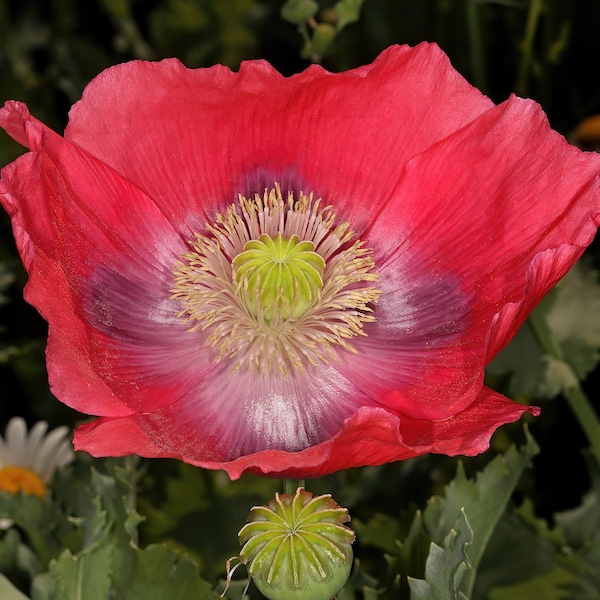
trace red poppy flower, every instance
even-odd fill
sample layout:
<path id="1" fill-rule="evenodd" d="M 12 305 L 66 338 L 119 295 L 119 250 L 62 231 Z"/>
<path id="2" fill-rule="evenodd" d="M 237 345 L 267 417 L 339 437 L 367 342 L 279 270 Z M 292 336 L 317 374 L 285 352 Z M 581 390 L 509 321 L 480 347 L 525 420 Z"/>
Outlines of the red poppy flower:
<path id="1" fill-rule="evenodd" d="M 0 199 L 12 218 L 18 248 L 29 274 L 26 297 L 50 323 L 47 357 L 51 389 L 63 403 L 99 418 L 75 431 L 75 447 L 97 456 L 135 454 L 150 457 L 174 457 L 205 468 L 225 469 L 233 479 L 245 472 L 297 478 L 317 476 L 350 467 L 381 464 L 429 452 L 474 455 L 487 449 L 492 431 L 528 410 L 483 385 L 484 366 L 504 347 L 542 296 L 560 279 L 591 242 L 600 218 L 599 157 L 574 148 L 550 128 L 538 104 L 514 97 L 497 106 L 470 85 L 452 67 L 436 45 L 388 48 L 373 64 L 335 75 L 315 66 L 287 79 L 263 61 L 246 62 L 236 74 L 221 66 L 189 71 L 175 59 L 154 63 L 137 61 L 110 68 L 94 80 L 74 107 L 63 139 L 31 116 L 23 104 L 9 101 L 0 113 L 1 127 L 31 151 L 3 169 Z"/>

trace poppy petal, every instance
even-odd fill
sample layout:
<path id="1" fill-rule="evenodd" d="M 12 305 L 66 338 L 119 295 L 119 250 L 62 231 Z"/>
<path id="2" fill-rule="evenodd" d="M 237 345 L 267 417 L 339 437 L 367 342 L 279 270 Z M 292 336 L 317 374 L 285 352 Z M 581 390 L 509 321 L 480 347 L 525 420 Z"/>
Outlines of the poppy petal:
<path id="1" fill-rule="evenodd" d="M 257 184 L 266 185 L 260 173 L 270 173 L 269 187 L 287 177 L 312 188 L 302 190 L 324 196 L 327 203 L 340 203 L 352 198 L 363 201 L 349 206 L 342 217 L 368 223 L 407 160 L 462 127 L 493 106 L 492 102 L 463 79 L 451 66 L 447 57 L 436 45 L 423 43 L 414 48 L 394 46 L 383 52 L 373 64 L 334 75 L 315 65 L 300 74 L 285 79 L 265 61 L 244 62 L 237 74 L 220 65 L 207 69 L 187 69 L 175 58 L 155 63 L 135 61 L 106 70 L 85 89 L 82 100 L 73 106 L 64 137 L 107 164 L 152 197 L 177 230 L 189 239 L 241 193 L 264 192 Z"/>
<path id="2" fill-rule="evenodd" d="M 210 455 L 198 460 L 191 458 L 186 446 L 182 449 L 175 444 L 166 449 L 156 446 L 154 435 L 146 433 L 139 423 L 140 416 L 136 415 L 115 419 L 100 419 L 79 427 L 75 433 L 75 449 L 87 451 L 95 456 L 121 456 L 132 452 L 147 457 L 178 458 L 204 468 L 225 470 L 233 480 L 245 472 L 273 477 L 302 478 L 320 477 L 338 470 L 360 466 L 374 466 L 431 453 L 454 455 L 476 455 L 488 449 L 491 436 L 500 425 L 516 421 L 526 410 L 536 415 L 539 410 L 516 404 L 485 386 L 475 401 L 465 410 L 444 421 L 417 420 L 393 414 L 384 409 L 363 407 L 347 420 L 342 430 L 330 440 L 298 452 L 267 450 L 243 456 L 231 461 L 211 460 Z"/>

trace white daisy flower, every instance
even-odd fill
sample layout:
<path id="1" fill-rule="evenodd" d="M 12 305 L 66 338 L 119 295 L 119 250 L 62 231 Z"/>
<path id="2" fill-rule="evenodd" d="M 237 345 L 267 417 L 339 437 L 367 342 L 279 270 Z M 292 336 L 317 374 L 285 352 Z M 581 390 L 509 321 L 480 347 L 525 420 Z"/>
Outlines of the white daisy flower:
<path id="1" fill-rule="evenodd" d="M 25 422 L 22 418 L 16 417 L 10 420 L 6 428 L 4 438 L 0 435 L 0 492 L 5 491 L 15 494 L 21 490 L 26 493 L 33 494 L 43 497 L 56 469 L 64 467 L 74 460 L 74 453 L 70 441 L 67 437 L 70 430 L 65 426 L 58 427 L 47 434 L 48 423 L 41 421 L 37 422 L 29 433 Z"/>

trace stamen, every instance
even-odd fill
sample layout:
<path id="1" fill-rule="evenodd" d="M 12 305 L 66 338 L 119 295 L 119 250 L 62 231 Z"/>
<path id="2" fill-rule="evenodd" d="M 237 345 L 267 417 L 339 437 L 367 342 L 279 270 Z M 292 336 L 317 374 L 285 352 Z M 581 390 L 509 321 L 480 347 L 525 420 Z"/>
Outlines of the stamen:
<path id="1" fill-rule="evenodd" d="M 227 357 L 232 361 L 234 370 L 244 367 L 264 374 L 276 369 L 286 376 L 292 373 L 304 373 L 309 366 L 336 360 L 335 346 L 355 353 L 349 339 L 365 334 L 363 324 L 374 321 L 372 304 L 377 302 L 381 292 L 371 284 L 378 280 L 371 251 L 358 240 L 347 246 L 354 235 L 347 222 L 334 227 L 336 215 L 331 206 L 320 209 L 320 201 L 301 193 L 297 199 L 290 193 L 285 202 L 277 185 L 252 199 L 239 195 L 239 214 L 237 205 L 230 206 L 224 215 L 218 214 L 213 225 L 206 225 L 208 236 L 198 234 L 190 243 L 192 251 L 182 256 L 175 268 L 175 281 L 172 297 L 180 301 L 183 307 L 178 316 L 195 330 L 207 331 L 207 343 L 219 349 L 219 361 Z"/>

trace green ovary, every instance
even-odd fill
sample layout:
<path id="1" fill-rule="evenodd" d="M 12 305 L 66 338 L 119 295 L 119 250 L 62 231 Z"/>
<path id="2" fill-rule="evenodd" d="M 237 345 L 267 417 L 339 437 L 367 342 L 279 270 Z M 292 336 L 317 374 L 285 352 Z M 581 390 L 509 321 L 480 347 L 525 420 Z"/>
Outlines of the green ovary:
<path id="1" fill-rule="evenodd" d="M 271 322 L 277 314 L 278 320 L 298 319 L 313 305 L 323 285 L 323 275 L 325 268 L 325 261 L 316 251 L 312 241 L 303 241 L 295 234 L 288 238 L 279 233 L 273 238 L 264 233 L 256 240 L 251 240 L 246 243 L 243 251 L 233 259 L 233 276 L 235 281 L 243 287 L 250 309 L 256 317 L 261 313 L 266 322 Z"/>

